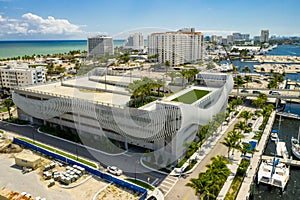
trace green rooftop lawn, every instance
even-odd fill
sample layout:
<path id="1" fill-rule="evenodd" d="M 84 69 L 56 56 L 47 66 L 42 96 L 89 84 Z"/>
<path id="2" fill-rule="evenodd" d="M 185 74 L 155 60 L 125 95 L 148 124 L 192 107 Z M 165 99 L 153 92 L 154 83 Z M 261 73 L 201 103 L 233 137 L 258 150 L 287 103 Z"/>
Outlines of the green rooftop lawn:
<path id="1" fill-rule="evenodd" d="M 201 90 L 193 89 L 195 90 L 191 90 L 191 91 L 184 94 L 172 100 L 172 101 L 181 102 L 187 104 L 191 104 L 200 99 L 209 93 L 209 91 Z"/>

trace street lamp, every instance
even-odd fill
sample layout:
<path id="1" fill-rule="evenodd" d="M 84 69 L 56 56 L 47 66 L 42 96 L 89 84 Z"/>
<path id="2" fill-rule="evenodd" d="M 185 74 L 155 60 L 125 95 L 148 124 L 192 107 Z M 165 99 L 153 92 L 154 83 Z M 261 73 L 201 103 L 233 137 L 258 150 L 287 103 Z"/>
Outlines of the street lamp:
<path id="1" fill-rule="evenodd" d="M 78 146 L 79 145 L 75 144 L 76 150 L 76 159 L 78 162 Z"/>
<path id="2" fill-rule="evenodd" d="M 138 160 L 136 160 L 135 165 L 135 182 L 136 180 L 136 168 L 138 164 L 140 164 Z"/>

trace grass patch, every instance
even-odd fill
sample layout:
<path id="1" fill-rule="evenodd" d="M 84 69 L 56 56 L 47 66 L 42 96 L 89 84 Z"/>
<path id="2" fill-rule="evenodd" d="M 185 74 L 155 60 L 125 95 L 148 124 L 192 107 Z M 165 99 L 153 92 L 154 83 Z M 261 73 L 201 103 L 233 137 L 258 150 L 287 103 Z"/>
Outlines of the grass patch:
<path id="1" fill-rule="evenodd" d="M 2 107 L 0 110 L 1 113 L 5 112 L 9 112 L 8 111 L 7 107 Z"/>
<path id="2" fill-rule="evenodd" d="M 234 178 L 231 184 L 230 188 L 227 193 L 225 197 L 225 200 L 235 200 L 240 188 L 245 174 L 250 164 L 250 161 L 248 160 L 243 159 L 240 164 L 237 170 L 236 176 Z"/>
<path id="3" fill-rule="evenodd" d="M 150 185 L 145 182 L 138 180 L 128 178 L 124 179 L 130 182 L 140 186 L 144 188 L 148 189 L 152 191 L 154 190 L 154 187 Z"/>
<path id="4" fill-rule="evenodd" d="M 29 121 L 21 120 L 17 118 L 12 118 L 10 119 L 6 119 L 2 120 L 10 123 L 13 123 L 21 125 L 28 125 L 29 123 Z"/>
<path id="5" fill-rule="evenodd" d="M 50 151 L 61 155 L 69 158 L 85 164 L 92 167 L 97 168 L 97 165 L 93 163 L 79 157 L 78 156 L 78 160 L 77 160 L 77 156 L 61 151 L 48 146 L 37 142 L 33 142 L 32 140 L 25 138 L 19 137 L 18 139 L 22 140 L 31 144 L 33 144 L 37 146 L 45 149 Z"/>
<path id="6" fill-rule="evenodd" d="M 189 164 L 184 170 L 184 172 L 186 172 L 190 170 L 194 167 L 197 162 L 198 161 L 194 159 L 192 160 L 191 160 Z"/>
<path id="7" fill-rule="evenodd" d="M 181 168 L 183 165 L 188 159 L 187 157 L 184 157 L 177 165 L 176 167 L 179 168 Z"/>
<path id="8" fill-rule="evenodd" d="M 193 89 L 195 90 L 192 90 L 172 100 L 172 101 L 181 102 L 187 104 L 191 104 L 200 99 L 209 93 L 209 91 L 201 90 Z"/>

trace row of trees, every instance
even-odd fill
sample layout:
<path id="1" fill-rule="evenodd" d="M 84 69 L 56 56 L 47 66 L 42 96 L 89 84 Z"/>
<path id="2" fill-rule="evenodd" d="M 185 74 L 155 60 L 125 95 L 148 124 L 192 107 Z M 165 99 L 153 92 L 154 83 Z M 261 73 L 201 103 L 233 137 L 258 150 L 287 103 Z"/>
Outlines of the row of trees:
<path id="1" fill-rule="evenodd" d="M 160 97 L 160 90 L 164 85 L 165 84 L 163 80 L 159 79 L 157 80 L 153 80 L 147 77 L 144 77 L 140 80 L 136 80 L 129 84 L 127 89 L 132 95 L 133 100 L 133 104 L 132 106 L 136 107 L 137 105 L 137 98 L 140 97 L 141 97 L 141 103 L 143 104 L 145 101 L 145 96 L 149 96 L 147 97 L 153 96 L 153 93 L 150 92 L 154 89 L 158 90 L 157 91 L 157 96 Z"/>
<path id="2" fill-rule="evenodd" d="M 167 73 L 167 77 L 168 75 L 171 79 L 171 83 L 174 83 L 174 78 L 178 77 L 182 78 L 182 86 L 184 83 L 184 79 L 187 79 L 188 81 L 192 79 L 194 79 L 194 78 L 199 72 L 199 70 L 195 68 L 191 68 L 193 69 L 184 69 L 178 72 L 176 71 L 171 71 Z"/>
<path id="3" fill-rule="evenodd" d="M 267 87 L 270 89 L 273 88 L 277 88 L 279 83 L 282 83 L 284 80 L 285 73 L 281 74 L 275 73 L 274 72 L 273 68 L 271 71 L 272 77 L 270 81 L 269 82 Z"/>
<path id="4" fill-rule="evenodd" d="M 205 200 L 212 199 L 216 199 L 225 182 L 230 174 L 230 171 L 227 166 L 228 162 L 223 156 L 218 155 L 218 156 L 211 158 L 211 164 L 207 165 L 206 168 L 207 168 L 206 172 L 200 173 L 197 178 L 192 178 L 189 183 L 185 185 L 191 187 L 195 190 L 195 194 L 199 196 L 201 199 Z"/>

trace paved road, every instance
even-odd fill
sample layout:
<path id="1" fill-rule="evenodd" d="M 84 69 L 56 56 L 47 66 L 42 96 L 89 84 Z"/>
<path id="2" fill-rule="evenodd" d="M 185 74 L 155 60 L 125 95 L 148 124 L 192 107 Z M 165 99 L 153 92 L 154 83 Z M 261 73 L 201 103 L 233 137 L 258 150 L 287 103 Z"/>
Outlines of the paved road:
<path id="1" fill-rule="evenodd" d="M 200 163 L 194 171 L 189 175 L 188 175 L 184 178 L 180 178 L 179 180 L 165 198 L 167 200 L 199 200 L 197 196 L 196 196 L 194 191 L 195 190 L 190 187 L 185 186 L 189 181 L 192 178 L 198 178 L 198 174 L 201 172 L 205 172 L 206 170 L 206 165 L 207 165 L 211 162 L 210 159 L 215 156 L 220 155 L 228 156 L 227 155 L 227 147 L 219 143 L 215 145 L 215 146 L 210 152 Z M 234 126 L 234 124 L 238 122 L 241 119 L 235 119 L 235 120 L 228 128 L 226 133 L 220 138 L 219 142 L 224 141 L 224 139 L 229 131 L 233 130 Z"/>
<path id="2" fill-rule="evenodd" d="M 49 145 L 68 152 L 72 153 L 76 156 L 76 145 L 78 149 L 78 156 L 86 158 L 101 164 L 104 168 L 109 165 L 113 165 L 118 167 L 123 170 L 125 175 L 135 178 L 135 177 L 142 180 L 147 181 L 150 177 L 150 183 L 155 182 L 155 186 L 159 185 L 166 176 L 166 175 L 154 171 L 150 171 L 137 162 L 141 159 L 140 158 L 141 154 L 137 154 L 133 152 L 128 151 L 126 154 L 122 155 L 114 156 L 106 155 L 98 151 L 92 150 L 75 144 L 70 142 L 66 142 L 56 138 L 49 136 L 45 134 L 38 133 L 36 129 L 31 127 L 26 126 L 22 127 L 9 124 L 0 121 L 0 128 L 4 130 L 9 131 L 13 133 L 30 138 L 34 138 L 35 140 Z"/>

